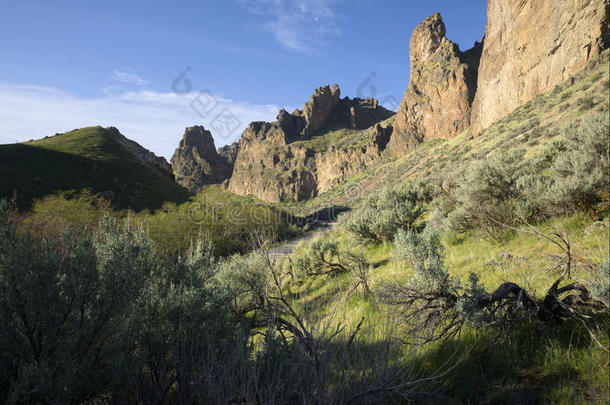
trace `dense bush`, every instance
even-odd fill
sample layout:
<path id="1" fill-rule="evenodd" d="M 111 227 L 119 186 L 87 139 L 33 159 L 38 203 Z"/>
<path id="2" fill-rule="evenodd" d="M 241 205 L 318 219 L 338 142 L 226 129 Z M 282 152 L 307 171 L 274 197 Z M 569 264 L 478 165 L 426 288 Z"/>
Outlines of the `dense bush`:
<path id="1" fill-rule="evenodd" d="M 609 173 L 610 167 L 609 161 L 610 131 L 607 113 L 597 113 L 584 118 L 580 124 L 567 126 L 564 137 L 567 148 L 566 152 L 558 155 L 553 167 L 554 186 L 550 191 L 554 196 L 554 201 L 555 206 L 569 211 L 574 210 L 581 210 L 595 215 L 598 210 L 607 211 L 610 183 Z"/>
<path id="2" fill-rule="evenodd" d="M 449 222 L 454 230 L 463 230 L 473 227 L 488 229 L 495 227 L 500 223 L 513 223 L 515 216 L 515 210 L 519 197 L 519 191 L 516 184 L 521 172 L 520 163 L 520 153 L 495 157 L 475 163 L 466 173 L 465 178 L 460 181 L 458 186 L 453 192 L 457 207 L 449 216 Z"/>
<path id="3" fill-rule="evenodd" d="M 18 235 L 5 204 L 0 211 L 0 336 L 2 380 L 2 402 L 68 403 L 84 401 L 105 393 L 127 376 L 121 364 L 126 364 L 133 341 L 131 317 L 156 261 L 150 243 L 141 230 L 127 225 L 120 233 L 111 219 L 105 218 L 101 232 L 93 238 L 75 238 L 67 232 L 56 242 Z"/>
<path id="4" fill-rule="evenodd" d="M 28 230 L 36 235 L 56 239 L 68 225 L 76 233 L 95 230 L 102 215 L 110 215 L 117 218 L 130 217 L 132 221 L 145 224 L 149 236 L 155 243 L 160 254 L 176 256 L 185 253 L 197 239 L 204 239 L 213 243 L 215 254 L 226 255 L 249 250 L 249 237 L 255 232 L 262 233 L 273 239 L 282 239 L 295 233 L 295 227 L 290 225 L 286 214 L 264 203 L 225 192 L 214 186 L 210 186 L 184 204 L 167 203 L 160 209 L 154 212 L 142 212 L 136 213 L 126 210 L 120 211 L 112 210 L 108 201 L 88 191 L 58 193 L 34 202 L 32 211 L 25 214 L 23 223 Z"/>
<path id="5" fill-rule="evenodd" d="M 210 244 L 196 242 L 183 254 L 176 257 L 159 255 L 144 226 L 128 219 L 121 224 L 114 218 L 104 215 L 99 227 L 86 234 L 63 233 L 53 240 L 41 239 L 17 229 L 15 222 L 17 215 L 3 202 L 0 208 L 0 403 L 288 403 L 369 403 L 390 398 L 403 398 L 417 389 L 419 376 L 405 361 L 399 340 L 387 334 L 370 346 L 361 324 L 348 331 L 311 320 L 310 314 L 298 312 L 287 295 L 286 274 L 261 251 L 216 261 Z M 361 285 L 364 294 L 369 289 Z"/>
<path id="6" fill-rule="evenodd" d="M 0 216 L 0 371 L 0 401 L 12 403 L 73 403 L 106 397 L 115 402 L 165 403 L 169 402 L 193 403 L 195 399 L 210 402 L 226 400 L 224 389 L 233 389 L 232 380 L 240 368 L 235 361 L 247 362 L 249 355 L 244 333 L 230 311 L 228 291 L 211 282 L 216 270 L 209 245 L 196 244 L 184 255 L 174 260 L 164 259 L 157 254 L 143 227 L 129 222 L 119 226 L 114 218 L 104 217 L 98 230 L 88 236 L 65 233 L 56 241 L 42 240 L 17 232 L 11 212 L 4 203 Z"/>
<path id="7" fill-rule="evenodd" d="M 347 218 L 345 225 L 347 229 L 363 241 L 375 243 L 391 240 L 399 229 L 409 230 L 416 227 L 416 222 L 424 212 L 423 203 L 427 198 L 427 190 L 413 185 L 409 185 L 401 188 L 391 188 L 382 190 L 379 194 L 369 196 L 363 200 L 361 207 Z"/>
<path id="8" fill-rule="evenodd" d="M 93 230 L 97 227 L 102 216 L 111 212 L 111 207 L 108 201 L 86 190 L 78 192 L 62 192 L 50 195 L 40 200 L 34 202 L 30 213 L 26 214 L 24 223 L 29 230 L 39 236 L 43 236 L 49 238 L 58 238 L 68 225 L 73 232 L 80 233 Z"/>
<path id="9" fill-rule="evenodd" d="M 589 289 L 591 290 L 591 294 L 597 299 L 603 302 L 606 306 L 610 307 L 610 255 L 607 255 L 602 263 L 594 269 L 595 272 L 589 284 Z"/>
<path id="10" fill-rule="evenodd" d="M 188 249 L 192 242 L 199 238 L 208 240 L 213 243 L 216 254 L 227 255 L 237 252 L 244 252 L 250 249 L 250 237 L 254 232 L 263 233 L 272 239 L 282 239 L 294 232 L 288 223 L 288 219 L 284 213 L 260 201 L 255 201 L 226 192 L 220 190 L 216 187 L 211 186 L 203 191 L 189 202 L 179 205 L 171 203 L 165 204 L 162 209 L 152 214 L 140 216 L 147 224 L 151 238 L 166 252 L 175 255 Z"/>
<path id="11" fill-rule="evenodd" d="M 504 225 L 513 225 L 519 222 L 538 222 L 553 216 L 568 214 L 577 211 L 585 212 L 596 218 L 608 212 L 608 191 L 610 186 L 609 169 L 609 131 L 607 114 L 597 113 L 585 117 L 577 124 L 569 125 L 560 140 L 552 142 L 543 149 L 538 156 L 525 160 L 520 152 L 509 155 L 496 155 L 488 159 L 477 162 L 462 175 L 458 173 L 449 182 L 445 181 L 441 187 L 446 192 L 440 194 L 435 203 L 447 212 L 450 230 L 461 231 L 478 227 L 490 232 Z"/>

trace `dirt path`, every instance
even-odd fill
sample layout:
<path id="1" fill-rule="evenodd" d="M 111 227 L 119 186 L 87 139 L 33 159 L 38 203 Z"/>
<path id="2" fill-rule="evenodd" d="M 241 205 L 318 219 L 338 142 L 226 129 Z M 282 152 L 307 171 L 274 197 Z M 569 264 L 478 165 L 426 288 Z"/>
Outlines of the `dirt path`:
<path id="1" fill-rule="evenodd" d="M 325 231 L 332 228 L 337 223 L 328 222 L 318 223 L 319 228 L 305 235 L 290 241 L 288 241 L 278 246 L 274 247 L 269 250 L 269 256 L 275 260 L 280 258 L 287 257 L 294 253 L 296 246 L 302 242 L 311 240 Z"/>

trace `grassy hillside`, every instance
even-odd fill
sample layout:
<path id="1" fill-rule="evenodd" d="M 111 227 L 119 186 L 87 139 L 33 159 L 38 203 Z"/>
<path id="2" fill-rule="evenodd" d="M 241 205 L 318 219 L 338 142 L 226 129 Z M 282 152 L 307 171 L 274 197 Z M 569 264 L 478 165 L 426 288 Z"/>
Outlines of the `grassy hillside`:
<path id="1" fill-rule="evenodd" d="M 290 261 L 284 262 L 284 268 L 293 278 L 287 289 L 295 307 L 314 324 L 354 328 L 364 319 L 363 329 L 378 331 L 361 336 L 374 342 L 388 323 L 388 314 L 399 322 L 405 315 L 403 308 L 385 301 L 384 288 L 390 283 L 404 286 L 416 278 L 415 266 L 399 258 L 393 237 L 377 243 L 365 242 L 348 222 L 368 214 L 375 221 L 387 221 L 389 217 L 376 206 L 367 214 L 366 208 L 385 188 L 417 183 L 435 190 L 424 205 L 424 212 L 413 226 L 417 233 L 428 220 L 438 229 L 443 252 L 442 262 L 452 280 L 467 287 L 474 273 L 479 284 L 476 288 L 493 291 L 505 282 L 514 282 L 536 296 L 543 296 L 557 280 L 560 287 L 575 282 L 591 287 L 601 280 L 606 285 L 605 296 L 608 300 L 606 265 L 610 241 L 607 184 L 608 152 L 601 152 L 606 177 L 597 193 L 597 208 L 584 209 L 562 200 L 555 211 L 543 205 L 541 215 L 532 217 L 532 225 L 517 221 L 510 227 L 491 222 L 490 226 L 476 225 L 457 231 L 451 225 L 451 215 L 460 205 L 459 194 L 479 193 L 471 177 L 482 162 L 498 163 L 505 157 L 516 156 L 516 162 L 498 171 L 518 184 L 527 176 L 515 173 L 545 160 L 569 159 L 565 144 L 571 132 L 565 128 L 576 125 L 576 142 L 587 143 L 583 134 L 592 117 L 609 117 L 607 53 L 600 62 L 523 106 L 476 137 L 465 133 L 453 139 L 426 142 L 404 156 L 349 178 L 347 182 L 312 200 L 299 204 L 285 204 L 297 212 L 310 213 L 331 207 L 350 206 L 354 210 L 332 230 L 299 246 Z M 579 321 L 547 322 L 535 318 L 500 332 L 471 323 L 450 341 L 428 343 L 418 351 L 415 360 L 425 375 L 451 365 L 455 367 L 448 375 L 428 386 L 433 393 L 416 400 L 423 403 L 539 404 L 607 403 L 609 388 L 608 346 L 610 342 L 607 311 L 590 318 L 597 341 L 591 339 L 589 331 Z M 557 238 L 568 239 L 574 263 L 569 276 L 563 274 L 566 259 Z M 587 161 L 578 177 L 579 185 L 572 193 L 588 192 L 586 175 L 595 165 Z M 555 165 L 543 164 L 530 178 L 537 182 L 547 176 L 557 176 Z M 399 336 L 407 341 L 414 339 L 407 325 L 394 326 Z M 514 207 L 494 206 L 495 196 L 486 196 L 491 213 L 496 208 L 503 214 Z M 525 193 L 511 202 L 518 205 L 536 200 L 537 196 Z M 492 170 L 483 182 L 503 184 Z M 360 257 L 365 266 L 357 265 L 353 257 Z M 593 141 L 601 145 L 610 141 L 600 138 Z M 609 136 L 606 131 L 596 132 L 597 137 Z"/>
<path id="2" fill-rule="evenodd" d="M 564 127 L 587 113 L 594 111 L 608 112 L 609 73 L 608 68 L 608 51 L 597 62 L 576 75 L 573 82 L 567 81 L 558 85 L 553 89 L 522 106 L 474 138 L 466 131 L 455 138 L 446 140 L 441 139 L 425 142 L 402 157 L 368 169 L 347 179 L 344 183 L 314 198 L 299 204 L 285 204 L 297 213 L 309 214 L 328 207 L 339 206 L 357 206 L 362 196 L 388 186 L 393 186 L 417 180 L 434 182 L 444 175 L 466 167 L 473 162 L 493 156 L 522 150 L 525 158 L 537 155 L 542 149 L 560 136 Z M 334 142 L 341 144 L 347 142 L 343 132 L 336 131 L 319 140 L 313 139 L 309 142 L 327 143 Z"/>
<path id="3" fill-rule="evenodd" d="M 38 140 L 14 144 L 0 145 L 0 197 L 11 197 L 16 193 L 18 206 L 23 209 L 29 208 L 34 200 L 57 191 L 78 190 L 89 190 L 95 193 L 111 190 L 114 195 L 113 204 L 116 208 L 130 208 L 135 210 L 160 208 L 165 201 L 184 202 L 190 197 L 188 191 L 171 180 L 155 168 L 142 163 L 126 148 L 119 143 L 113 131 L 98 126 L 79 129 Z"/>
<path id="4" fill-rule="evenodd" d="M 606 352 L 590 340 L 586 331 L 573 323 L 550 328 L 534 321 L 503 338 L 486 329 L 467 328 L 457 339 L 442 344 L 434 343 L 426 345 L 417 354 L 422 367 L 428 374 L 462 358 L 455 371 L 443 380 L 437 397 L 424 397 L 425 403 L 483 403 L 487 404 L 540 403 L 575 404 L 590 401 L 607 401 L 609 371 Z M 297 277 L 289 290 L 299 311 L 322 324 L 355 326 L 362 318 L 367 328 L 378 330 L 386 327 L 388 313 L 400 319 L 401 315 L 397 308 L 378 300 L 383 284 L 389 282 L 403 283 L 413 276 L 413 269 L 395 257 L 393 243 L 389 242 L 377 245 L 363 244 L 341 226 L 297 247 L 291 263 L 299 263 L 301 257 L 307 256 L 313 244 L 321 242 L 337 244 L 338 256 L 326 258 L 334 262 L 345 258 L 347 252 L 362 254 L 370 264 L 368 283 L 371 292 L 365 295 L 360 287 L 355 288 L 358 280 L 352 271 L 324 277 Z M 469 273 L 477 274 L 485 288 L 494 289 L 504 282 L 511 281 L 540 293 L 546 291 L 557 277 L 557 272 L 551 271 L 561 253 L 553 243 L 530 234 L 524 226 L 518 231 L 505 232 L 500 241 L 492 240 L 476 230 L 461 235 L 445 234 L 442 240 L 445 251 L 445 264 L 452 276 L 467 282 Z M 581 214 L 537 225 L 536 230 L 548 231 L 548 227 L 562 220 L 573 240 L 575 254 L 596 263 L 603 262 L 609 244 L 608 223 L 596 222 Z M 590 269 L 579 265 L 572 277 L 583 282 L 594 276 Z M 608 331 L 603 325 L 600 333 L 602 342 L 607 346 L 610 342 Z"/>

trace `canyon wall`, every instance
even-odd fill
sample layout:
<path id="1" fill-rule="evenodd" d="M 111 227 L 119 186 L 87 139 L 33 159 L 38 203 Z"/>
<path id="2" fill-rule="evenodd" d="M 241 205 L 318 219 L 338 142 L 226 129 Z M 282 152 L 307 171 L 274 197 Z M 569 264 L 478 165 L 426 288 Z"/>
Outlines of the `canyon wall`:
<path id="1" fill-rule="evenodd" d="M 232 175 L 227 190 L 242 195 L 254 195 L 266 201 L 299 201 L 314 197 L 340 183 L 349 175 L 357 173 L 373 163 L 381 161 L 381 154 L 387 143 L 391 131 L 377 123 L 390 117 L 394 114 L 378 105 L 377 101 L 372 99 L 365 100 L 341 98 L 338 86 L 331 87 L 327 85 L 317 89 L 302 110 L 297 110 L 290 114 L 281 109 L 275 122 L 251 122 L 240 139 Z"/>
<path id="2" fill-rule="evenodd" d="M 471 114 L 471 133 L 476 134 L 488 127 L 518 107 L 572 76 L 608 46 L 608 14 L 606 2 L 602 0 L 488 0 L 487 19 L 484 45 L 479 68 L 477 90 Z"/>

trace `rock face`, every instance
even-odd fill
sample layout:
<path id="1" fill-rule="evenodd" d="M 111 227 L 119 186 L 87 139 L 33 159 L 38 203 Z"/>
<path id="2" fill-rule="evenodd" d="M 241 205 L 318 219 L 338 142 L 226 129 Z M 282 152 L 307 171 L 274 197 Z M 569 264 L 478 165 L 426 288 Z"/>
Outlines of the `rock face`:
<path id="1" fill-rule="evenodd" d="M 302 135 L 305 137 L 311 136 L 325 125 L 339 101 L 340 95 L 340 89 L 335 83 L 330 89 L 328 85 L 316 89 L 310 99 L 304 106 L 302 114 L 305 120 L 305 127 L 303 130 Z"/>
<path id="2" fill-rule="evenodd" d="M 228 162 L 231 167 L 232 168 L 238 152 L 239 150 L 239 142 L 233 142 L 235 143 L 218 148 L 217 152 L 219 156 L 223 157 Z"/>
<path id="3" fill-rule="evenodd" d="M 281 109 L 275 122 L 252 122 L 242 134 L 232 176 L 228 185 L 229 191 L 243 195 L 251 194 L 268 201 L 302 200 L 316 196 L 344 180 L 346 176 L 359 172 L 372 163 L 380 160 L 381 153 L 387 144 L 391 131 L 376 123 L 390 117 L 393 113 L 379 106 L 376 100 L 341 99 L 338 86 L 326 86 L 317 89 L 302 110 L 297 110 L 291 114 Z M 347 145 L 340 145 L 339 139 L 332 138 L 334 133 L 341 135 L 346 130 L 349 137 L 354 136 Z"/>
<path id="4" fill-rule="evenodd" d="M 221 156 L 217 153 L 211 133 L 202 126 L 194 126 L 186 128 L 183 138 L 174 153 L 171 159 L 171 165 L 178 183 L 193 193 L 199 192 L 204 185 L 220 183 L 231 176 L 232 169 L 231 165 L 225 157 Z"/>
<path id="5" fill-rule="evenodd" d="M 608 12 L 604 0 L 577 0 L 569 1 L 547 0 L 488 0 L 485 42 L 478 75 L 478 88 L 473 107 L 471 132 L 475 135 L 515 109 L 570 77 L 599 55 L 602 50 L 608 47 Z"/>
<path id="6" fill-rule="evenodd" d="M 468 128 L 470 121 L 470 107 L 476 91 L 476 74 L 482 45 L 477 43 L 474 48 L 464 53 L 460 51 L 459 46 L 446 38 L 446 29 L 439 12 L 427 18 L 414 30 L 410 42 L 410 80 L 397 114 L 394 126 L 394 133 L 388 149 L 397 155 L 401 155 L 408 149 L 425 140 L 439 138 L 451 138 Z"/>

